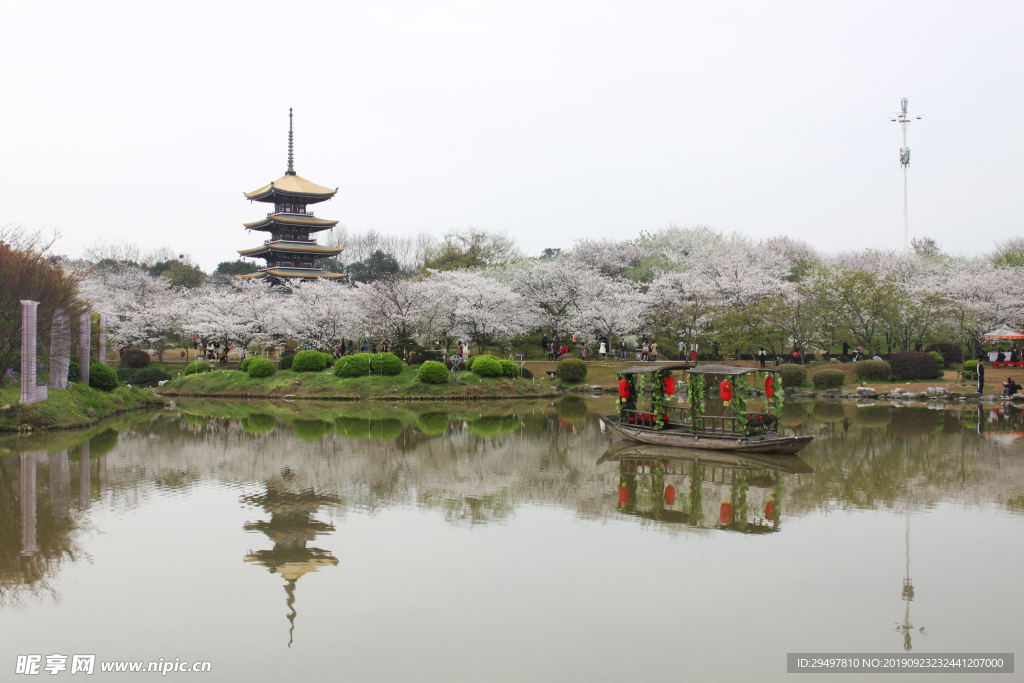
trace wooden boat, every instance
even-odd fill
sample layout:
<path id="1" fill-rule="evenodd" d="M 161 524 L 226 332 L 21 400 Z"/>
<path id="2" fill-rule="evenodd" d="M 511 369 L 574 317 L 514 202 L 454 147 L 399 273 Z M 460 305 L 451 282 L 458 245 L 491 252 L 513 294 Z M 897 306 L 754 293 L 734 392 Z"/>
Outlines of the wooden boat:
<path id="1" fill-rule="evenodd" d="M 619 416 L 609 416 L 598 413 L 599 418 L 614 433 L 624 438 L 654 445 L 749 453 L 795 454 L 813 440 L 814 436 L 783 436 L 778 430 L 783 394 L 775 379 L 776 370 L 718 365 L 695 366 L 669 365 L 631 367 L 618 373 L 620 381 Z M 706 415 L 704 396 L 704 377 L 709 376 L 725 376 L 720 386 L 722 397 L 726 398 L 732 414 L 728 416 Z M 765 375 L 767 413 L 746 413 L 746 402 L 751 376 Z M 663 401 L 675 391 L 672 370 L 685 369 L 688 377 L 690 407 L 666 406 Z M 636 410 L 636 401 L 648 387 L 651 391 L 651 408 L 647 411 Z"/>

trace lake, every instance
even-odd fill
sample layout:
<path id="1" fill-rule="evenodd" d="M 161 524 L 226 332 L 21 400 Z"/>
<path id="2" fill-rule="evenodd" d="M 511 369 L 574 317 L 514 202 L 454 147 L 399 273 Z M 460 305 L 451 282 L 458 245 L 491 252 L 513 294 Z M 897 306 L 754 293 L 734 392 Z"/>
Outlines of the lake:
<path id="1" fill-rule="evenodd" d="M 897 406 L 830 402 L 788 403 L 782 420 L 787 430 L 817 437 L 797 458 L 747 458 L 695 451 L 651 452 L 614 445 L 593 411 L 613 412 L 611 400 L 568 397 L 551 402 L 391 404 L 185 401 L 163 412 L 125 416 L 87 432 L 7 436 L 0 441 L 0 679 L 10 680 L 19 656 L 95 654 L 95 680 L 133 678 L 100 670 L 101 662 L 211 663 L 201 680 L 484 681 L 785 681 L 787 652 L 910 653 L 1013 652 L 1021 639 L 1024 487 L 1024 420 L 1013 407 L 967 405 Z M 826 681 L 863 680 L 859 675 L 830 674 Z M 996 680 L 980 674 L 955 680 Z M 872 680 L 903 679 L 879 673 Z"/>

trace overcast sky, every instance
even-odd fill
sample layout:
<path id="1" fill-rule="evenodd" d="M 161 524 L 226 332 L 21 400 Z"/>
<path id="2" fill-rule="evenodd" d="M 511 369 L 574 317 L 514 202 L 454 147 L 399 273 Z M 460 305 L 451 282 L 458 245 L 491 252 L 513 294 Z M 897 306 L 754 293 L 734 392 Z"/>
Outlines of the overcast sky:
<path id="1" fill-rule="evenodd" d="M 510 232 L 531 255 L 547 247 L 568 247 L 581 237 L 629 238 L 670 225 L 702 225 L 760 236 L 786 234 L 827 250 L 864 246 L 900 248 L 903 224 L 899 126 L 889 121 L 904 96 L 923 118 L 909 128 L 911 236 L 933 236 L 949 251 L 976 253 L 1024 230 L 1024 39 L 1024 2 L 895 2 L 512 2 L 67 2 L 0 0 L 0 222 L 59 228 L 64 252 L 75 254 L 98 237 L 189 252 L 207 271 L 264 238 L 241 227 L 267 211 L 241 196 L 284 174 L 289 106 L 295 108 L 296 169 L 301 176 L 340 191 L 316 212 L 354 229 L 409 234 L 473 227 Z"/>

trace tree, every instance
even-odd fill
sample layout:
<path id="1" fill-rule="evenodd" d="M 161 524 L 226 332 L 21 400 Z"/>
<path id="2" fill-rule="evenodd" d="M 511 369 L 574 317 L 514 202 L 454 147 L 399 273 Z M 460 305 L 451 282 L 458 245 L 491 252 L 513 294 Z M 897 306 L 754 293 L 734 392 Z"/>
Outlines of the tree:
<path id="1" fill-rule="evenodd" d="M 296 337 L 312 342 L 317 348 L 327 349 L 343 338 L 352 338 L 359 333 L 359 297 L 356 289 L 334 281 L 320 279 L 291 285 L 292 294 L 287 297 L 284 318 Z"/>
<path id="2" fill-rule="evenodd" d="M 357 322 L 361 323 L 366 332 L 393 340 L 413 338 L 421 327 L 424 319 L 432 305 L 430 298 L 430 288 L 422 281 L 406 280 L 393 275 L 369 282 L 356 285 L 357 298 L 356 303 L 358 314 Z"/>
<path id="3" fill-rule="evenodd" d="M 554 260 L 535 260 L 524 263 L 513 274 L 511 287 L 525 299 L 537 307 L 537 325 L 549 327 L 555 338 L 575 332 L 594 329 L 584 312 L 609 280 L 585 266 L 566 259 Z"/>
<path id="4" fill-rule="evenodd" d="M 60 235 L 55 232 L 31 231 L 20 226 L 9 225 L 0 227 L 0 329 L 0 386 L 15 354 L 21 351 L 21 300 L 35 300 L 40 304 L 37 310 L 37 336 L 44 359 L 47 353 L 50 328 L 54 311 L 63 307 L 73 319 L 82 309 L 78 301 L 77 286 L 79 275 L 66 270 L 54 259 L 50 259 L 50 250 Z"/>
<path id="5" fill-rule="evenodd" d="M 351 263 L 348 267 L 349 281 L 354 282 L 361 282 L 365 283 L 388 278 L 397 277 L 400 271 L 400 267 L 396 259 L 390 254 L 376 249 L 365 262 L 359 262 Z"/>
<path id="6" fill-rule="evenodd" d="M 515 245 L 514 239 L 503 232 L 490 232 L 473 228 L 447 233 L 441 244 L 427 251 L 424 260 L 425 269 L 442 271 L 466 268 L 479 268 L 497 265 L 519 258 L 521 254 Z"/>
<path id="7" fill-rule="evenodd" d="M 243 275 L 255 272 L 259 269 L 255 264 L 239 259 L 240 260 L 220 262 L 214 272 L 216 274 L 231 276 Z"/>
<path id="8" fill-rule="evenodd" d="M 480 351 L 492 344 L 507 342 L 534 324 L 535 309 L 510 287 L 493 279 L 474 273 L 462 271 L 449 271 L 437 274 L 430 279 L 431 284 L 446 291 L 441 296 L 430 299 L 451 302 L 451 314 L 452 326 L 456 334 L 476 343 Z"/>

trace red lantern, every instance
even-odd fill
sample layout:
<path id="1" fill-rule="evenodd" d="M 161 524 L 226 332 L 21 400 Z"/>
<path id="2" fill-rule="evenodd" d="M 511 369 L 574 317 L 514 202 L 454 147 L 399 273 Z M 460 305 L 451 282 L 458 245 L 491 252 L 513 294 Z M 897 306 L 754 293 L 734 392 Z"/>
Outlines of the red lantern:
<path id="1" fill-rule="evenodd" d="M 774 510 L 773 501 L 769 500 L 766 506 L 765 513 L 765 517 L 769 520 L 773 520 Z"/>
<path id="2" fill-rule="evenodd" d="M 619 396 L 624 399 L 629 397 L 630 390 L 629 383 L 627 379 L 621 379 L 619 382 Z"/>
<path id="3" fill-rule="evenodd" d="M 733 391 L 732 386 L 730 381 L 726 379 L 721 382 L 720 387 L 720 393 L 723 404 L 728 404 L 731 399 L 733 395 Z"/>
<path id="4" fill-rule="evenodd" d="M 619 505 L 624 506 L 628 505 L 629 501 L 629 491 L 626 486 L 622 486 L 619 491 Z"/>
<path id="5" fill-rule="evenodd" d="M 731 524 L 733 520 L 733 509 L 731 503 L 721 503 L 720 514 L 720 519 L 722 524 L 725 525 Z"/>
<path id="6" fill-rule="evenodd" d="M 671 505 L 674 503 L 676 495 L 676 490 L 671 484 L 666 487 L 664 497 L 665 502 L 667 505 Z"/>
<path id="7" fill-rule="evenodd" d="M 665 380 L 665 393 L 670 396 L 674 394 L 676 389 L 675 379 L 671 376 L 667 376 Z"/>
<path id="8" fill-rule="evenodd" d="M 765 390 L 766 394 L 769 398 L 773 396 L 775 392 L 774 387 L 774 378 L 770 376 L 766 378 L 765 385 Z"/>

